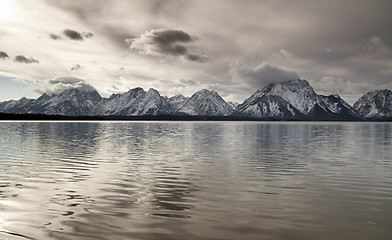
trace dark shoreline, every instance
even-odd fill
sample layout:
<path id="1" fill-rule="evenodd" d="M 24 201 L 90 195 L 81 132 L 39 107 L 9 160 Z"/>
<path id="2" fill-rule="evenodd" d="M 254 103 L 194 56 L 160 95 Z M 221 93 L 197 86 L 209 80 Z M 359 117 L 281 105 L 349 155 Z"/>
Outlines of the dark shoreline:
<path id="1" fill-rule="evenodd" d="M 4 120 L 27 121 L 285 121 L 283 122 L 292 121 L 299 121 L 303 122 L 312 121 L 324 121 L 335 122 L 339 121 L 352 122 L 391 122 L 392 119 L 380 120 L 381 119 L 371 120 L 363 120 L 341 119 L 287 119 L 265 118 L 244 117 L 236 116 L 200 116 L 178 115 L 155 115 L 133 116 L 71 116 L 55 115 L 33 114 L 18 114 L 0 113 L 0 121 Z"/>

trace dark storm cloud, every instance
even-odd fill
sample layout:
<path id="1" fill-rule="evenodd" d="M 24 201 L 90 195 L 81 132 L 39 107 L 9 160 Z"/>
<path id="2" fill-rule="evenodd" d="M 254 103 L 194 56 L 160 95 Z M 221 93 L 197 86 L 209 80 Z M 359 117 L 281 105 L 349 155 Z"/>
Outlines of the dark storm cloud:
<path id="1" fill-rule="evenodd" d="M 160 29 L 158 30 L 153 30 L 144 34 L 137 38 L 126 39 L 125 41 L 131 49 L 139 51 L 139 53 L 143 54 L 152 55 L 161 55 L 182 56 L 191 61 L 195 61 L 204 62 L 207 58 L 193 53 L 189 53 L 188 48 L 184 45 L 194 41 L 194 37 L 191 36 L 187 33 L 181 30 L 168 30 Z"/>
<path id="2" fill-rule="evenodd" d="M 56 34 L 50 33 L 49 36 L 51 39 L 56 40 L 62 39 L 62 37 Z"/>
<path id="3" fill-rule="evenodd" d="M 19 55 L 15 57 L 14 61 L 17 62 L 29 64 L 34 63 L 38 63 L 40 62 L 36 59 L 31 57 L 28 58 L 22 55 Z"/>
<path id="4" fill-rule="evenodd" d="M 64 35 L 69 38 L 73 40 L 84 40 L 83 36 L 78 32 L 74 30 L 68 29 L 67 29 L 63 31 Z"/>
<path id="5" fill-rule="evenodd" d="M 0 59 L 5 59 L 9 58 L 8 54 L 6 52 L 0 51 Z"/>
<path id="6" fill-rule="evenodd" d="M 94 36 L 95 35 L 91 32 L 80 32 L 70 29 L 65 29 L 63 32 L 64 35 L 69 38 L 73 40 L 80 40 L 78 41 L 85 40 L 86 38 L 90 38 Z"/>
<path id="7" fill-rule="evenodd" d="M 139 38 L 127 39 L 125 40 L 128 45 L 133 49 L 140 51 L 142 53 L 160 53 L 177 56 L 178 55 L 184 55 L 188 52 L 186 47 L 182 44 L 193 41 L 192 37 L 188 34 L 183 31 L 179 30 L 153 30 L 144 34 Z"/>
<path id="8" fill-rule="evenodd" d="M 209 59 L 207 58 L 209 57 L 197 55 L 195 54 L 190 53 L 186 56 L 188 60 L 193 61 L 201 62 L 205 62 Z"/>
<path id="9" fill-rule="evenodd" d="M 335 89 L 337 84 L 348 92 L 355 85 L 381 87 L 384 83 L 391 87 L 392 63 L 392 30 L 391 12 L 392 0 L 361 0 L 349 1 L 333 0 L 325 1 L 291 0 L 265 1 L 243 0 L 212 0 L 208 1 L 190 0 L 185 1 L 171 0 L 139 0 L 119 1 L 114 4 L 110 1 L 96 0 L 71 1 L 67 0 L 43 0 L 49 5 L 63 12 L 89 30 L 94 30 L 95 34 L 110 40 L 120 50 L 119 55 L 126 57 L 131 56 L 123 52 L 125 48 L 130 48 L 142 54 L 163 57 L 179 58 L 190 62 L 204 62 L 208 59 L 208 64 L 189 67 L 185 64 L 174 66 L 169 70 L 159 68 L 163 79 L 177 79 L 177 72 L 183 71 L 185 76 L 196 79 L 202 84 L 213 84 L 222 81 L 238 83 L 245 82 L 242 96 L 249 94 L 249 86 L 259 88 L 268 81 L 278 81 L 298 75 L 319 84 L 320 89 Z M 144 64 L 156 64 L 156 58 L 143 58 Z M 191 34 L 195 34 L 202 39 L 202 45 L 196 47 L 196 38 Z M 269 67 L 254 67 L 263 62 L 268 62 Z M 283 74 L 288 69 L 294 70 L 297 74 Z M 143 72 L 149 78 L 156 78 L 153 73 Z M 222 85 L 227 87 L 226 92 L 241 91 Z M 171 29 L 174 27 L 182 30 L 149 30 L 154 29 Z M 246 64 L 232 67 L 237 61 Z M 82 32 L 75 31 L 83 38 Z M 60 32 L 61 37 L 69 39 Z M 99 59 L 95 55 L 90 59 Z M 131 65 L 127 70 L 134 70 Z M 208 53 L 208 58 L 203 55 Z"/>
<path id="10" fill-rule="evenodd" d="M 298 74 L 293 71 L 289 71 L 279 67 L 270 65 L 266 63 L 264 63 L 254 68 L 244 65 L 237 65 L 232 68 L 231 72 L 234 78 L 238 81 L 244 81 L 256 89 L 260 89 L 271 83 L 277 83 L 292 80 L 298 79 Z"/>

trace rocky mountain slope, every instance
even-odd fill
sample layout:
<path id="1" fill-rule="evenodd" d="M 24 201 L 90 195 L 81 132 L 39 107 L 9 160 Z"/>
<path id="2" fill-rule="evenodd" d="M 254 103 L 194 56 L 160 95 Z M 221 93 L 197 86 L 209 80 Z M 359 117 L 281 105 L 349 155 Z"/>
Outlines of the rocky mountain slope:
<path id="1" fill-rule="evenodd" d="M 174 109 L 165 98 L 160 95 L 158 91 L 154 89 L 150 89 L 146 92 L 141 88 L 134 88 L 123 94 L 115 94 L 111 95 L 109 99 L 103 99 L 98 105 L 94 111 L 94 115 L 115 115 L 132 116 L 149 115 L 170 114 L 174 113 Z"/>
<path id="2" fill-rule="evenodd" d="M 241 104 L 229 103 L 222 99 L 217 92 L 204 89 L 197 92 L 188 98 L 182 95 L 170 97 L 161 96 L 157 90 L 153 89 L 146 91 L 141 88 L 134 88 L 123 94 L 113 94 L 108 98 L 102 98 L 94 88 L 78 89 L 69 89 L 57 94 L 44 94 L 37 99 L 31 99 L 23 98 L 19 100 L 13 100 L 0 103 L 0 113 L 61 115 L 70 116 L 134 116 L 157 115 L 174 115 L 181 116 L 185 115 L 198 116 L 234 116 L 275 119 L 322 120 L 363 120 L 367 119 L 386 120 L 392 119 L 392 90 L 381 90 L 369 92 L 360 98 L 352 107 L 348 104 L 338 95 L 323 96 L 317 94 L 306 80 L 297 79 L 290 81 L 271 84 L 262 89 L 258 90 Z"/>
<path id="3" fill-rule="evenodd" d="M 207 116 L 225 116 L 231 114 L 233 110 L 231 106 L 221 98 L 217 92 L 204 89 L 199 91 L 194 94 L 182 104 L 179 108 L 179 112 L 185 113 L 190 115 Z"/>
<path id="4" fill-rule="evenodd" d="M 318 95 L 306 80 L 299 79 L 280 83 L 271 84 L 260 90 L 258 90 L 249 98 L 244 101 L 244 103 L 237 106 L 232 115 L 237 116 L 244 116 L 264 118 L 291 119 L 325 120 L 357 120 L 361 117 L 353 108 L 337 95 L 326 96 Z"/>
<path id="5" fill-rule="evenodd" d="M 12 100 L 6 102 L 0 103 L 0 112 L 10 113 L 31 114 L 61 115 L 72 116 L 83 116 L 92 115 L 97 104 L 98 104 L 102 101 L 102 97 L 98 93 L 97 91 L 83 91 L 76 89 L 69 89 L 64 91 L 59 94 L 55 94 L 51 96 L 44 94 L 37 99 L 29 99 L 23 98 L 17 101 Z"/>
<path id="6" fill-rule="evenodd" d="M 169 98 L 161 96 L 157 90 L 153 89 L 145 91 L 141 88 L 134 88 L 123 94 L 114 94 L 107 98 L 103 98 L 95 91 L 87 91 L 76 89 L 69 89 L 59 94 L 48 95 L 44 94 L 37 99 L 31 99 L 23 98 L 17 101 L 13 100 L 0 103 L 0 112 L 8 113 L 27 114 L 40 114 L 55 115 L 78 116 L 108 116 L 112 115 L 121 116 L 163 115 L 182 115 L 186 114 L 190 115 L 207 116 L 221 116 L 230 114 L 233 110 L 215 91 L 201 90 L 189 98 L 180 95 Z"/>
<path id="7" fill-rule="evenodd" d="M 392 119 L 392 91 L 387 89 L 383 90 L 377 90 L 369 92 L 365 94 L 353 105 L 355 109 L 359 114 L 368 119 Z"/>

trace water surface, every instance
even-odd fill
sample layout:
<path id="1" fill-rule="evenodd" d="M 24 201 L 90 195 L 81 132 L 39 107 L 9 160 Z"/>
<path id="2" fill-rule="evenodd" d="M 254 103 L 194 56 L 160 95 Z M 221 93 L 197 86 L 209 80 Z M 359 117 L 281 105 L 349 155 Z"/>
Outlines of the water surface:
<path id="1" fill-rule="evenodd" d="M 0 122 L 0 239 L 224 239 L 392 239 L 392 128 L 390 123 L 321 123 L 211 122 Z"/>

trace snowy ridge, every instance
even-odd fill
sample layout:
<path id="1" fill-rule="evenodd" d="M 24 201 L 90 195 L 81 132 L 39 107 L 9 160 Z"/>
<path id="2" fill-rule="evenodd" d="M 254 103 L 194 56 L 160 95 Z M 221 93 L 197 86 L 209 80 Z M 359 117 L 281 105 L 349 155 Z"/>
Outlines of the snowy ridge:
<path id="1" fill-rule="evenodd" d="M 336 94 L 328 96 L 318 95 L 306 80 L 297 79 L 290 81 L 271 84 L 262 89 L 258 90 L 241 104 L 227 103 L 217 92 L 204 89 L 195 93 L 189 98 L 182 95 L 177 95 L 169 98 L 161 95 L 158 91 L 152 88 L 146 91 L 141 88 L 134 88 L 123 94 L 113 94 L 108 98 L 102 98 L 95 89 L 68 89 L 58 94 L 49 95 L 45 93 L 37 99 L 22 98 L 18 100 L 5 101 L 0 103 L 0 112 L 6 113 L 59 115 L 72 116 L 132 116 L 155 115 L 176 115 L 181 116 L 185 115 L 200 116 L 235 116 L 278 119 L 319 120 L 360 120 L 369 119 L 392 120 L 392 90 L 379 90 L 370 92 L 361 97 L 352 107 Z"/>
<path id="2" fill-rule="evenodd" d="M 103 98 L 95 91 L 83 91 L 76 89 L 69 89 L 64 91 L 59 94 L 55 94 L 51 96 L 44 94 L 37 99 L 29 99 L 23 98 L 18 101 L 13 101 L 13 100 L 1 103 L 0 106 L 0 111 L 8 113 L 22 113 L 37 114 L 56 115 L 79 116 L 91 115 L 95 107 Z"/>
<path id="3" fill-rule="evenodd" d="M 281 83 L 271 84 L 264 89 L 263 94 L 266 95 L 280 96 L 280 97 L 288 102 L 299 111 L 303 114 L 307 115 L 314 107 L 317 103 L 317 95 L 309 84 L 306 80 L 296 79 L 298 80 L 294 80 Z"/>
<path id="4" fill-rule="evenodd" d="M 169 103 L 178 111 L 179 111 L 188 99 L 188 98 L 180 94 L 169 98 L 168 99 Z"/>
<path id="5" fill-rule="evenodd" d="M 233 110 L 231 106 L 222 99 L 215 91 L 211 91 L 204 89 L 199 91 L 194 94 L 188 99 L 186 101 L 179 109 L 180 112 L 185 113 L 190 115 L 207 116 L 226 116 L 232 113 Z"/>
<path id="6" fill-rule="evenodd" d="M 252 97 L 242 104 L 238 105 L 232 115 L 235 116 L 244 116 L 262 118 L 269 118 L 290 119 L 303 117 L 303 114 L 302 114 L 288 102 L 279 96 L 267 95 L 261 95 L 260 97 L 260 92 L 256 92 Z"/>
<path id="7" fill-rule="evenodd" d="M 160 95 L 158 91 L 154 89 L 150 89 L 146 92 L 141 88 L 134 88 L 123 94 L 114 94 L 108 99 L 103 99 L 98 106 L 94 112 L 95 115 L 117 115 L 130 116 L 147 115 L 170 114 L 174 111 L 172 107 L 165 98 Z"/>
<path id="8" fill-rule="evenodd" d="M 368 119 L 392 119 L 392 91 L 385 89 L 383 90 L 377 90 L 371 91 L 365 94 L 354 104 L 354 108 L 359 114 Z"/>
<path id="9" fill-rule="evenodd" d="M 187 114 L 191 115 L 212 116 L 218 116 L 229 115 L 233 110 L 215 91 L 203 90 L 196 93 L 190 98 L 179 95 L 169 98 L 161 96 L 157 90 L 151 88 L 147 92 L 140 88 L 134 88 L 123 94 L 113 94 L 108 98 L 102 98 L 97 91 L 87 91 L 76 89 L 69 89 L 64 91 L 59 94 L 48 95 L 44 94 L 37 99 L 31 99 L 23 98 L 17 101 L 13 100 L 0 103 L 0 112 L 8 113 L 29 114 L 65 115 L 68 116 L 132 116 L 155 115 L 182 115 Z"/>
<path id="10" fill-rule="evenodd" d="M 326 96 L 318 95 L 306 80 L 298 79 L 281 83 L 277 83 L 271 84 L 260 90 L 258 90 L 249 98 L 244 101 L 244 103 L 237 106 L 232 115 L 237 116 L 262 117 L 285 119 L 332 120 L 358 120 L 360 117 L 353 108 L 337 95 Z"/>

